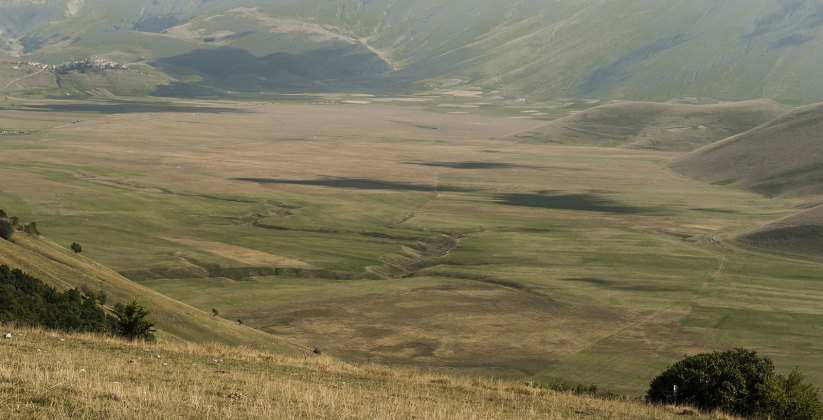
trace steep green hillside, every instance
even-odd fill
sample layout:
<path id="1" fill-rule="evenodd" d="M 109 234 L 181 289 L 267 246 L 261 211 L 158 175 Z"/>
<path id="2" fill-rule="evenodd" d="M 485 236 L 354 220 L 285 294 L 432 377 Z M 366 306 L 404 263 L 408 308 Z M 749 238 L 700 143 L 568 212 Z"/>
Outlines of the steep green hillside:
<path id="1" fill-rule="evenodd" d="M 0 263 L 19 269 L 59 289 L 86 287 L 95 292 L 102 291 L 108 295 L 110 303 L 121 302 L 137 296 L 153 312 L 149 319 L 155 321 L 161 339 L 176 341 L 229 343 L 267 349 L 286 354 L 297 354 L 297 348 L 275 337 L 255 329 L 240 326 L 233 322 L 212 316 L 153 291 L 122 277 L 114 271 L 58 245 L 44 237 L 32 236 L 19 232 L 13 236 L 13 242 L 0 240 Z"/>
<path id="2" fill-rule="evenodd" d="M 674 170 L 701 180 L 743 188 L 769 196 L 809 196 L 823 193 L 823 166 L 821 160 L 823 145 L 820 141 L 820 133 L 823 128 L 823 103 L 800 108 L 757 128 L 703 148 L 670 164 Z"/>
<path id="3" fill-rule="evenodd" d="M 758 100 L 737 103 L 713 105 L 688 105 L 653 103 L 621 103 L 601 106 L 578 113 L 514 135 L 509 138 L 522 141 L 579 145 L 591 145 L 683 151 L 688 151 L 748 130 L 773 119 L 789 111 L 790 107 L 766 100 Z"/>
<path id="4" fill-rule="evenodd" d="M 197 50 L 228 47 L 242 51 L 247 60 L 234 61 L 226 56 L 224 71 L 234 72 L 233 64 L 247 76 L 241 90 L 295 88 L 315 90 L 354 88 L 393 92 L 411 89 L 447 89 L 480 90 L 490 97 L 539 99 L 592 98 L 664 101 L 685 96 L 726 100 L 765 98 L 805 103 L 823 100 L 823 83 L 819 83 L 823 58 L 818 46 L 823 36 L 823 5 L 811 0 L 778 1 L 774 0 L 699 0 L 688 2 L 673 0 L 524 0 L 502 3 L 491 0 L 379 0 L 367 2 L 352 0 L 289 0 L 274 2 L 259 0 L 171 0 L 162 2 L 113 0 L 57 0 L 46 4 L 33 0 L 0 0 L 4 14 L 0 19 L 0 51 L 15 55 L 23 54 L 48 63 L 59 63 L 74 58 L 98 55 L 126 64 L 176 57 L 177 62 Z M 308 74 L 309 80 L 273 81 L 265 60 L 275 54 L 286 54 L 278 69 L 334 69 L 333 73 Z M 357 84 L 345 76 L 357 66 L 334 66 L 341 54 L 355 50 L 371 71 L 358 73 Z M 217 78 L 179 80 L 183 82 L 237 90 L 237 85 L 216 83 Z M 188 60 L 185 76 L 204 75 L 196 60 Z M 305 64 L 306 53 L 319 60 Z M 246 64 L 253 57 L 261 61 L 253 67 Z"/>

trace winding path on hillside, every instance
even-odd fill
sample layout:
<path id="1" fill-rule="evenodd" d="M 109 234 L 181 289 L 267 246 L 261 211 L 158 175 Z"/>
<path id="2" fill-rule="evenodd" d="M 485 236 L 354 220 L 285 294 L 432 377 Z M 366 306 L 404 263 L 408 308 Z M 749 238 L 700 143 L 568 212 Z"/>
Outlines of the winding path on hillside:
<path id="1" fill-rule="evenodd" d="M 10 87 L 10 86 L 19 81 L 25 79 L 30 78 L 47 70 L 43 68 L 38 71 L 34 73 L 24 76 L 18 78 L 11 81 L 1 89 L 4 91 Z"/>

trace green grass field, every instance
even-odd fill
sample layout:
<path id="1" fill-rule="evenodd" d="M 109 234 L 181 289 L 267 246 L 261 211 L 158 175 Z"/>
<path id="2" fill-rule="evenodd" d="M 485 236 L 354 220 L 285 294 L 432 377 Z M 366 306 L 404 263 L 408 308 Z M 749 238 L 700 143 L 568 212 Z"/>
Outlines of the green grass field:
<path id="1" fill-rule="evenodd" d="M 741 248 L 726 238 L 796 212 L 793 202 L 690 180 L 664 167 L 680 153 L 524 144 L 496 139 L 537 126 L 537 121 L 482 115 L 452 115 L 418 111 L 409 106 L 355 105 L 211 104 L 232 111 L 138 112 L 103 114 L 60 108 L 80 123 L 47 125 L 38 135 L 0 138 L 0 206 L 25 221 L 36 221 L 43 234 L 61 244 L 81 243 L 85 255 L 159 292 L 206 311 L 217 308 L 222 316 L 349 360 L 423 366 L 471 375 L 478 374 L 598 385 L 603 389 L 639 396 L 653 376 L 684 353 L 747 345 L 774 357 L 781 372 L 799 365 L 811 381 L 823 386 L 822 351 L 820 263 Z M 21 125 L 53 114 L 34 111 L 0 111 Z"/>

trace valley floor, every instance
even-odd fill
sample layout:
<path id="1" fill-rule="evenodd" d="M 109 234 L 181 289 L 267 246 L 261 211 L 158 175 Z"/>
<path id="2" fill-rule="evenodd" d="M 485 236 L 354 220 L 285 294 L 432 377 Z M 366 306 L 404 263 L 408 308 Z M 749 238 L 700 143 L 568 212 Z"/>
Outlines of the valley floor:
<path id="1" fill-rule="evenodd" d="M 377 105 L 235 104 L 174 104 L 153 113 L 135 105 L 96 106 L 53 101 L 1 113 L 10 129 L 38 130 L 36 135 L 0 137 L 0 206 L 25 222 L 36 221 L 44 235 L 63 245 L 79 242 L 88 257 L 149 288 L 207 312 L 217 308 L 220 316 L 349 361 L 414 366 L 463 375 L 594 384 L 601 389 L 639 397 L 655 375 L 684 354 L 745 345 L 773 358 L 781 374 L 798 366 L 811 382 L 823 387 L 823 283 L 823 263 L 747 249 L 733 243 L 735 235 L 798 212 L 797 201 L 774 198 L 692 180 L 668 171 L 664 165 L 682 154 L 652 150 L 524 144 L 502 139 L 540 124 L 529 119 L 425 112 L 406 107 Z"/>

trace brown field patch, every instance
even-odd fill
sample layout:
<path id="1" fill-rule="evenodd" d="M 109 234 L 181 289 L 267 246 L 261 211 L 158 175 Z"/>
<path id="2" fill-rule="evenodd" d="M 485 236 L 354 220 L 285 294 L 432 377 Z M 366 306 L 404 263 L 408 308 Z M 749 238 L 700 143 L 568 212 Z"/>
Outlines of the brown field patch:
<path id="1" fill-rule="evenodd" d="M 96 194 L 96 191 L 84 188 L 66 184 L 43 179 L 32 173 L 22 171 L 6 169 L 0 169 L 0 191 L 10 193 L 63 193 Z"/>
<path id="2" fill-rule="evenodd" d="M 387 105 L 352 106 L 340 105 L 271 105 L 236 106 L 237 113 L 134 113 L 109 115 L 85 121 L 81 124 L 67 124 L 37 138 L 46 149 L 13 151 L 15 160 L 34 160 L 78 166 L 99 166 L 142 175 L 138 179 L 116 179 L 149 188 L 155 185 L 168 186 L 169 179 L 191 191 L 222 193 L 320 192 L 329 192 L 334 190 L 283 184 L 260 184 L 233 180 L 240 178 L 292 179 L 357 178 L 435 186 L 437 175 L 447 169 L 402 164 L 411 161 L 479 161 L 490 157 L 481 152 L 489 146 L 489 137 L 501 137 L 536 125 L 535 121 L 516 121 L 484 116 L 452 116 Z M 507 144 L 508 148 L 528 150 L 525 146 Z"/>
<path id="3" fill-rule="evenodd" d="M 675 359 L 680 358 L 684 354 L 693 354 L 713 350 L 711 342 L 716 334 L 716 330 L 707 328 L 685 327 L 679 325 L 679 320 L 684 317 L 685 313 L 661 311 L 650 316 L 646 319 L 629 326 L 623 330 L 595 345 L 591 350 L 607 353 L 619 353 L 661 357 Z"/>
<path id="4" fill-rule="evenodd" d="M 174 233 L 161 233 L 154 235 L 160 238 L 227 258 L 246 264 L 254 266 L 267 266 L 309 268 L 315 268 L 314 266 L 298 260 L 220 242 L 206 240 Z"/>
<path id="5" fill-rule="evenodd" d="M 652 313 L 648 311 L 620 308 L 571 306 L 509 288 L 474 282 L 466 282 L 441 286 L 366 295 L 268 308 L 226 310 L 226 316 L 241 318 L 251 325 L 309 346 L 315 346 L 350 360 L 465 368 L 499 366 L 514 368 L 525 365 L 546 365 L 556 362 L 593 345 Z"/>

